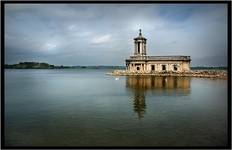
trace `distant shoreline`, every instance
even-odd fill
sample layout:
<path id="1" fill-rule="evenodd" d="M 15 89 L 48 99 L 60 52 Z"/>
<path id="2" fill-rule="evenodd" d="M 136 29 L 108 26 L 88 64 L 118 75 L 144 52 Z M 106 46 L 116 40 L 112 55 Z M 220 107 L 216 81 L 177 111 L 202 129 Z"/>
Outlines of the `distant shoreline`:
<path id="1" fill-rule="evenodd" d="M 6 69 L 126 69 L 126 67 L 124 66 L 107 66 L 103 65 L 89 66 L 85 65 L 87 66 L 69 66 L 59 65 L 61 66 L 52 65 L 47 63 L 41 62 L 43 63 L 37 62 L 21 62 L 17 64 L 5 64 L 4 67 Z M 219 67 L 210 67 L 199 66 L 195 67 L 191 67 L 191 70 L 227 70 L 227 67 L 223 66 Z"/>
<path id="2" fill-rule="evenodd" d="M 31 62 L 21 62 L 17 64 L 5 64 L 4 67 L 6 69 L 124 69 L 127 67 L 123 66 L 105 66 L 101 65 L 91 66 L 66 66 L 62 65 L 58 66 L 49 64 L 47 63 Z"/>

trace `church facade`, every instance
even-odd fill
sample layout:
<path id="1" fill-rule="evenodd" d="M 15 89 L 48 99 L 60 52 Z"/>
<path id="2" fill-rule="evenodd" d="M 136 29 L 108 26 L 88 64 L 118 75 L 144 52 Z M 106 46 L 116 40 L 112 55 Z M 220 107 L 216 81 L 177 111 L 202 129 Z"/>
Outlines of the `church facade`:
<path id="1" fill-rule="evenodd" d="M 134 54 L 132 57 L 131 55 L 129 59 L 126 59 L 126 67 L 127 71 L 132 72 L 148 73 L 157 72 L 171 72 L 169 71 L 176 72 L 186 72 L 190 71 L 190 63 L 191 61 L 190 56 L 148 56 L 147 53 L 146 46 L 147 40 L 146 38 L 142 36 L 141 30 L 140 28 L 139 36 L 135 38 L 134 39 L 134 46 L 135 44 L 134 50 Z"/>

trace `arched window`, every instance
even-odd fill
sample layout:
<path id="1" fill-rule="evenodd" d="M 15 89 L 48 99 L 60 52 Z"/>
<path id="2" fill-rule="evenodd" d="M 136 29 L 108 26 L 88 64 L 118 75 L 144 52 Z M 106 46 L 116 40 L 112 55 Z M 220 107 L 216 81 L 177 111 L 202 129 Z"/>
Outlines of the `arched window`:
<path id="1" fill-rule="evenodd" d="M 166 69 L 166 65 L 162 65 L 162 70 L 165 71 Z"/>
<path id="2" fill-rule="evenodd" d="M 138 42 L 138 54 L 140 54 L 140 42 Z"/>
<path id="3" fill-rule="evenodd" d="M 151 70 L 154 71 L 155 69 L 155 65 L 151 65 Z"/>
<path id="4" fill-rule="evenodd" d="M 172 66 L 175 68 L 173 68 L 175 72 L 176 71 L 178 70 L 178 66 L 176 64 Z"/>

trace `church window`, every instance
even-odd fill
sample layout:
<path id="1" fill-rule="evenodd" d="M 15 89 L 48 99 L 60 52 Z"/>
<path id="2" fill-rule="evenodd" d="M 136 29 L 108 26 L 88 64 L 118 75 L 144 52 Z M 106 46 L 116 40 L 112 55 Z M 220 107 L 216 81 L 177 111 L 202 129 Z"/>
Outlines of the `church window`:
<path id="1" fill-rule="evenodd" d="M 155 70 L 155 65 L 151 65 L 151 67 L 152 69 L 150 70 Z"/>
<path id="2" fill-rule="evenodd" d="M 140 55 L 140 42 L 138 42 L 138 52 Z"/>
<path id="3" fill-rule="evenodd" d="M 165 71 L 166 69 L 166 65 L 162 65 L 162 70 Z"/>
<path id="4" fill-rule="evenodd" d="M 177 71 L 178 70 L 177 65 L 174 65 L 174 71 Z"/>

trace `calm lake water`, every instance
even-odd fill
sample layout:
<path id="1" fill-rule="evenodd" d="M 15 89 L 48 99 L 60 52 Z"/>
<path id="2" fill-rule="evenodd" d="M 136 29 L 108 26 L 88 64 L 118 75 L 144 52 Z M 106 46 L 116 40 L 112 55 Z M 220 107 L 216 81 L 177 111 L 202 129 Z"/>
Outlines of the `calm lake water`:
<path id="1" fill-rule="evenodd" d="M 5 71 L 5 142 L 6 146 L 226 146 L 227 142 L 227 80 L 199 78 L 179 77 L 121 77 L 117 78 L 113 76 L 105 75 L 112 70 L 96 69 L 37 70 L 19 70 L 11 69 Z"/>

